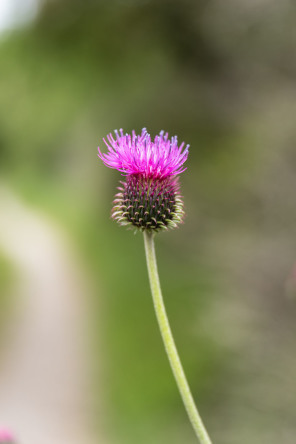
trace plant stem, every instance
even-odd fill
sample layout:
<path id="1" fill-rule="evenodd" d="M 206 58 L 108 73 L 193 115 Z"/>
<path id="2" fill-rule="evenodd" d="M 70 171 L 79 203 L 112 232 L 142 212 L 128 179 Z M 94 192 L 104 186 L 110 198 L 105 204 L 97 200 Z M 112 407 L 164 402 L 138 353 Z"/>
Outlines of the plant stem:
<path id="1" fill-rule="evenodd" d="M 201 444 L 211 444 L 211 441 L 196 407 L 188 384 L 181 363 L 171 331 L 161 291 L 154 246 L 154 233 L 150 233 L 144 230 L 144 238 L 146 257 L 150 284 L 155 310 L 161 333 L 165 347 L 170 363 L 175 378 L 188 415 L 197 436 Z"/>

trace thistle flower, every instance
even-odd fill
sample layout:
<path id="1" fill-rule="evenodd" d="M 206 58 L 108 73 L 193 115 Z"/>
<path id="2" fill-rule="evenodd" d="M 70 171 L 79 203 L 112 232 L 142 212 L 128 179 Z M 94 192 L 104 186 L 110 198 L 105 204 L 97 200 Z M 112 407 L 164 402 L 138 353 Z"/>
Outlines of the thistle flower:
<path id="1" fill-rule="evenodd" d="M 107 141 L 103 139 L 109 151 L 104 155 L 98 147 L 99 156 L 106 166 L 121 171 L 126 178 L 121 184 L 115 197 L 112 217 L 121 225 L 133 226 L 143 231 L 157 231 L 175 227 L 182 221 L 184 213 L 179 184 L 177 175 L 186 170 L 183 165 L 187 158 L 189 145 L 184 148 L 184 142 L 179 146 L 176 136 L 169 139 L 168 134 L 163 131 L 152 140 L 146 129 L 144 128 L 139 136 L 134 131 L 130 134 L 124 134 L 122 129 L 115 132 L 115 139 L 111 133 L 107 137 Z"/>
<path id="2" fill-rule="evenodd" d="M 131 135 L 115 131 L 116 139 L 109 133 L 107 140 L 103 139 L 108 149 L 108 153 L 104 154 L 99 150 L 99 156 L 106 166 L 121 171 L 126 178 L 115 197 L 112 213 L 113 218 L 122 225 L 134 226 L 143 232 L 149 280 L 156 314 L 165 347 L 174 376 L 187 412 L 195 432 L 201 444 L 211 444 L 211 441 L 197 409 L 186 378 L 177 350 L 170 327 L 161 290 L 157 267 L 154 243 L 154 232 L 176 226 L 182 220 L 184 212 L 182 199 L 179 193 L 178 175 L 186 169 L 183 165 L 188 156 L 188 144 L 184 149 L 184 143 L 178 146 L 177 136 L 168 139 L 168 133 L 161 132 L 152 140 L 145 127 L 139 136 L 133 131 Z"/>

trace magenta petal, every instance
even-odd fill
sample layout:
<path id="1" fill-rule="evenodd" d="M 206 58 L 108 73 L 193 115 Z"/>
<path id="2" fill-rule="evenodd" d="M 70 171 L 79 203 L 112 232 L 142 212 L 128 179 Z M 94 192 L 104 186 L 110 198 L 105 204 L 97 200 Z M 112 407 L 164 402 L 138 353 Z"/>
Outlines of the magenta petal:
<path id="1" fill-rule="evenodd" d="M 136 135 L 135 130 L 131 134 L 124 134 L 121 128 L 119 132 L 115 129 L 115 139 L 111 133 L 107 137 L 108 143 L 104 138 L 103 140 L 108 149 L 106 154 L 101 152 L 100 148 L 98 148 L 98 155 L 107 167 L 115 169 L 127 175 L 140 174 L 146 177 L 157 178 L 164 178 L 177 175 L 183 172 L 186 168 L 182 167 L 188 156 L 188 152 L 189 144 L 184 148 L 184 142 L 178 147 L 178 141 L 176 136 L 169 139 L 168 133 L 161 132 L 152 140 L 146 129 L 144 127 L 140 135 Z"/>

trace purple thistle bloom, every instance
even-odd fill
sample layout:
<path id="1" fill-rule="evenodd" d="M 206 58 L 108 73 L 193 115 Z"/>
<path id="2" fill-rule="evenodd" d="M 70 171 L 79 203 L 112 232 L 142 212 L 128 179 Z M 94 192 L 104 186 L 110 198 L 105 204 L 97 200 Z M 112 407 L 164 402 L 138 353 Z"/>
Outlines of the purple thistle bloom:
<path id="1" fill-rule="evenodd" d="M 103 154 L 98 147 L 99 156 L 107 167 L 123 172 L 127 179 L 119 188 L 119 192 L 115 197 L 112 217 L 122 225 L 129 225 L 134 226 L 141 230 L 157 231 L 163 229 L 176 227 L 182 220 L 184 215 L 182 198 L 179 193 L 179 185 L 177 175 L 186 170 L 183 165 L 187 158 L 189 145 L 184 148 L 184 142 L 178 147 L 178 141 L 176 136 L 169 139 L 168 134 L 163 131 L 152 140 L 145 127 L 140 135 L 136 135 L 134 130 L 131 135 L 115 131 L 116 139 L 111 133 L 107 136 L 108 142 L 103 139 L 109 150 L 107 154 Z"/>
<path id="2" fill-rule="evenodd" d="M 124 134 L 122 128 L 119 133 L 115 129 L 116 140 L 111 133 L 107 136 L 108 142 L 103 139 L 109 150 L 108 154 L 102 154 L 99 147 L 99 156 L 107 167 L 116 169 L 128 175 L 137 174 L 152 178 L 163 178 L 180 174 L 187 168 L 181 168 L 188 156 L 188 144 L 184 150 L 184 141 L 178 148 L 178 141 L 176 136 L 169 139 L 168 134 L 163 131 L 152 140 L 146 129 L 143 127 L 141 135 L 137 135 L 133 130 L 132 135 Z"/>

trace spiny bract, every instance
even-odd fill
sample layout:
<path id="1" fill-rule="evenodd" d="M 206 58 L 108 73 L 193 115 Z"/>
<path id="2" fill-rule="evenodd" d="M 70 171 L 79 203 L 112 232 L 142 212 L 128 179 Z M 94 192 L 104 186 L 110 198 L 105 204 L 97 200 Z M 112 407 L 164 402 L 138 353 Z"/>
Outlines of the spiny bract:
<path id="1" fill-rule="evenodd" d="M 182 221 L 183 213 L 183 208 L 177 179 L 168 177 L 161 180 L 155 180 L 135 175 L 130 175 L 120 188 L 115 200 L 114 201 L 114 207 L 112 211 L 112 217 L 122 225 L 133 225 L 143 231 L 144 229 L 157 231 L 168 228 L 174 228 Z"/>

